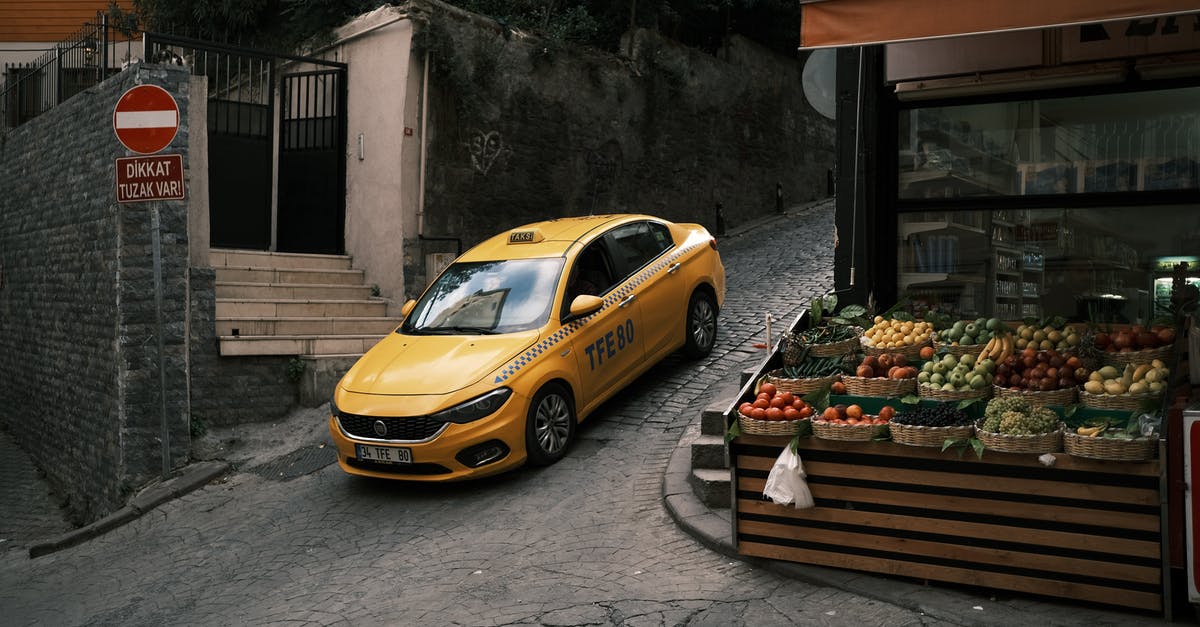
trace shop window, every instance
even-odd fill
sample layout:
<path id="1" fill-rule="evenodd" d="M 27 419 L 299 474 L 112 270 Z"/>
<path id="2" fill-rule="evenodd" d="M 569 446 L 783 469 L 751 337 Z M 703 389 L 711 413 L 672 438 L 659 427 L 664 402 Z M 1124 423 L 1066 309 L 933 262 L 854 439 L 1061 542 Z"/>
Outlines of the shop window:
<path id="1" fill-rule="evenodd" d="M 1059 208 L 982 211 L 907 212 L 898 215 L 899 252 L 898 288 L 920 310 L 933 308 L 964 317 L 993 316 L 1014 320 L 1062 315 L 1072 320 L 1119 323 L 1148 323 L 1168 313 L 1172 271 L 1178 263 L 1189 263 L 1191 281 L 1200 282 L 1200 207 L 1192 205 L 1071 209 Z"/>
<path id="2" fill-rule="evenodd" d="M 902 200 L 1026 196 L 1200 189 L 1200 88 L 1193 88 L 908 109 L 900 111 L 898 123 L 898 198 Z"/>

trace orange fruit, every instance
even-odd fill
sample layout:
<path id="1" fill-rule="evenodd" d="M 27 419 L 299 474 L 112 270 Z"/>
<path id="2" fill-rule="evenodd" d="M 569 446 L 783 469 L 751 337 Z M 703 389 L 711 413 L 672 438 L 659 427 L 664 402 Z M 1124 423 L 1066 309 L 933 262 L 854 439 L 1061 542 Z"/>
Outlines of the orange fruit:
<path id="1" fill-rule="evenodd" d="M 920 349 L 919 357 L 923 360 L 930 360 L 934 357 L 935 353 L 933 346 L 925 346 Z"/>

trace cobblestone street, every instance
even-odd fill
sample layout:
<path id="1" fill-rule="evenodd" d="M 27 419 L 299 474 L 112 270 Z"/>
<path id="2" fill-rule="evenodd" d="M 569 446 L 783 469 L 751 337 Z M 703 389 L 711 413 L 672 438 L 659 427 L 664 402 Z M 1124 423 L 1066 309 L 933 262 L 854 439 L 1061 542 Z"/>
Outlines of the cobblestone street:
<path id="1" fill-rule="evenodd" d="M 832 279 L 832 232 L 832 204 L 795 211 L 721 241 L 730 286 L 714 355 L 698 364 L 672 357 L 652 370 L 585 424 L 577 447 L 558 465 L 460 485 L 410 485 L 351 478 L 330 464 L 300 478 L 269 478 L 243 471 L 163 505 L 131 523 L 81 545 L 32 560 L 15 549 L 0 556 L 0 602 L 7 624 L 309 624 L 366 623 L 425 625 L 594 624 L 638 625 L 921 624 L 918 614 L 849 593 L 793 581 L 714 554 L 681 531 L 663 509 L 660 490 L 665 461 L 687 426 L 720 389 L 728 389 L 749 360 L 760 358 L 765 311 L 781 323 L 793 319 L 807 300 L 828 288 Z"/>

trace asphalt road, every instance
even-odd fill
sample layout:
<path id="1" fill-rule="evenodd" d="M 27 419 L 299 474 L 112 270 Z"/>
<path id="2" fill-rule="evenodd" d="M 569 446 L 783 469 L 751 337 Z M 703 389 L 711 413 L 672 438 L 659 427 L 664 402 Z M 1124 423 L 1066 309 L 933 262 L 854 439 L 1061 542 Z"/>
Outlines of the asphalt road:
<path id="1" fill-rule="evenodd" d="M 664 510 L 660 485 L 669 454 L 701 410 L 737 380 L 739 372 L 764 354 L 752 345 L 763 340 L 763 316 L 769 311 L 780 326 L 792 320 L 806 303 L 832 285 L 833 204 L 798 209 L 721 240 L 720 250 L 728 271 L 728 294 L 713 355 L 698 363 L 673 356 L 652 369 L 585 423 L 569 457 L 549 468 L 524 469 L 496 478 L 454 485 L 406 484 L 349 477 L 329 462 L 322 410 L 299 411 L 287 420 L 225 440 L 238 471 L 86 543 L 34 559 L 21 550 L 0 553 L 0 622 L 9 625 L 230 625 L 235 624 L 540 625 L 935 625 L 928 617 L 846 591 L 799 582 L 711 552 L 680 530 Z M 297 465 L 268 464 L 286 452 Z"/>

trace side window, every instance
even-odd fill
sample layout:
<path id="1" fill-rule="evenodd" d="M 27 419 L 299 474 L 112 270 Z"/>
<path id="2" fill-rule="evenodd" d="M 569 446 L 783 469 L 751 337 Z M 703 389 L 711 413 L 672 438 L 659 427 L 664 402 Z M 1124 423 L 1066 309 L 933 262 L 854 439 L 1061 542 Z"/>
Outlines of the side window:
<path id="1" fill-rule="evenodd" d="M 586 247 L 575 260 L 568 276 L 567 294 L 564 304 L 564 311 L 575 297 L 583 294 L 600 296 L 607 292 L 614 284 L 612 265 L 605 250 L 604 241 L 596 241 Z"/>
<path id="2" fill-rule="evenodd" d="M 671 241 L 665 226 L 648 222 L 637 222 L 618 227 L 604 237 L 608 241 L 617 274 L 622 279 L 632 274 L 670 247 Z"/>

